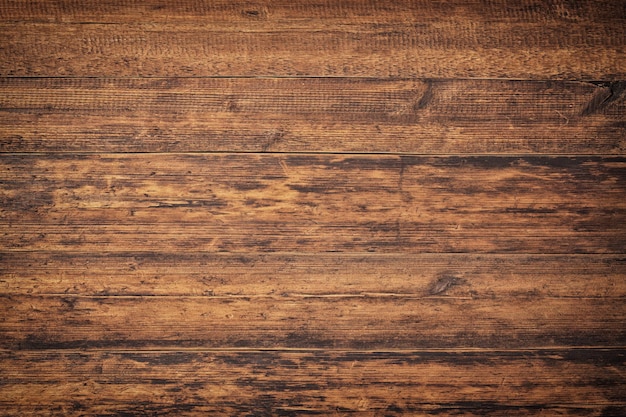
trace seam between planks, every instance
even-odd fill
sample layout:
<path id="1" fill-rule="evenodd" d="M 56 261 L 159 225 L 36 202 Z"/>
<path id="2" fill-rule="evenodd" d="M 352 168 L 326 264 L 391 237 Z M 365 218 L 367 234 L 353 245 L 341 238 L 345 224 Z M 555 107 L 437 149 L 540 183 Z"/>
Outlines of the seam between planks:
<path id="1" fill-rule="evenodd" d="M 262 156 L 279 156 L 283 155 L 306 156 L 328 155 L 333 156 L 349 155 L 366 156 L 401 156 L 432 158 L 475 157 L 504 158 L 579 158 L 612 159 L 625 157 L 626 153 L 615 153 L 595 154 L 585 153 L 575 154 L 569 153 L 565 154 L 557 153 L 421 153 L 399 152 L 369 152 L 347 151 L 270 151 L 266 152 L 252 151 L 196 151 L 176 152 L 126 151 L 122 152 L 104 151 L 57 151 L 35 152 L 6 152 L 0 151 L 0 155 L 25 156 L 75 156 L 120 155 L 145 155 L 158 156 L 169 155 L 174 156 L 197 155 L 239 155 Z"/>
<path id="2" fill-rule="evenodd" d="M 0 353 L 10 353 L 14 352 L 25 353 L 96 353 L 101 352 L 124 353 L 167 353 L 186 352 L 211 353 L 215 352 L 256 353 L 272 352 L 313 353 L 364 353 L 368 354 L 385 353 L 405 353 L 409 354 L 432 353 L 491 353 L 495 354 L 504 353 L 542 352 L 546 353 L 572 351 L 613 351 L 626 350 L 626 345 L 592 345 L 560 346 L 533 346 L 525 348 L 512 348 L 508 349 L 498 348 L 473 348 L 469 347 L 447 348 L 393 349 L 386 348 L 376 349 L 317 348 L 269 347 L 271 348 L 229 347 L 212 348 L 202 347 L 162 347 L 157 349 L 151 348 L 78 348 L 70 348 L 60 349 L 56 348 L 38 349 L 12 349 L 0 348 Z"/>
<path id="3" fill-rule="evenodd" d="M 608 83 L 619 82 L 621 79 L 605 78 L 551 78 L 499 77 L 423 77 L 372 76 L 370 75 L 365 76 L 327 75 L 210 75 L 203 76 L 193 75 L 186 76 L 184 75 L 175 75 L 167 76 L 163 75 L 153 76 L 110 76 L 76 75 L 14 75 L 7 74 L 0 75 L 0 79 L 67 79 L 76 80 L 80 79 L 99 80 L 132 80 L 191 79 L 234 79 L 251 80 L 262 79 L 269 80 L 273 79 L 294 80 L 321 79 L 375 81 L 393 82 L 424 81 L 503 81 L 526 82 L 544 82 L 548 81 L 563 82 L 577 82 L 594 84 L 599 83 Z"/>

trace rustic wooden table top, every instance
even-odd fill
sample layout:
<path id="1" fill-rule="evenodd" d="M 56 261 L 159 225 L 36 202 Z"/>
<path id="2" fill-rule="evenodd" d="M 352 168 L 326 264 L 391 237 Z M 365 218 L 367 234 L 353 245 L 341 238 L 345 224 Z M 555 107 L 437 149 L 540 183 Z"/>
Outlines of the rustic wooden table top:
<path id="1" fill-rule="evenodd" d="M 337 0 L 145 0 L 0 0 L 0 416 L 178 415 L 297 416 L 531 415 L 626 416 L 626 3 L 622 0 L 413 1 Z"/>

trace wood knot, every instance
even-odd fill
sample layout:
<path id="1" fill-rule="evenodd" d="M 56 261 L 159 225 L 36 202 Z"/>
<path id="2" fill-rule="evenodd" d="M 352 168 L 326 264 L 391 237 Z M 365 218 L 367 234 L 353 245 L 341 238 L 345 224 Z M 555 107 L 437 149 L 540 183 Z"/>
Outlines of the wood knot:
<path id="1" fill-rule="evenodd" d="M 462 279 L 454 276 L 443 276 L 436 281 L 431 287 L 429 291 L 430 295 L 439 295 L 444 293 L 453 286 L 461 284 L 463 281 Z"/>

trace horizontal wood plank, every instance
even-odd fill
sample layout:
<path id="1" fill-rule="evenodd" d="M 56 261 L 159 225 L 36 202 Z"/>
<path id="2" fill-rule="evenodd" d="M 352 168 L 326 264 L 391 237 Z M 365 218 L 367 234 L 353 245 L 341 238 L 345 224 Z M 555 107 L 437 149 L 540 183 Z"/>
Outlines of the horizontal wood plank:
<path id="1" fill-rule="evenodd" d="M 217 413 L 221 415 L 280 415 L 327 414 L 367 416 L 419 414 L 496 416 L 549 414 L 594 416 L 607 415 L 623 410 L 622 395 L 626 387 L 623 370 L 626 354 L 623 350 L 572 349 L 568 350 L 459 352 L 424 351 L 412 352 L 319 352 L 259 351 L 241 352 L 30 352 L 0 353 L 0 366 L 3 370 L 3 384 L 0 388 L 0 416 L 14 411 L 22 415 L 162 415 L 171 414 L 191 416 Z"/>
<path id="2" fill-rule="evenodd" d="M 503 255 L 425 254 L 408 256 L 401 254 L 376 254 L 354 255 L 332 253 L 320 254 L 237 254 L 215 253 L 132 253 L 106 254 L 27 252 L 0 252 L 0 293 L 7 295 L 31 294 L 36 295 L 111 295 L 244 297 L 283 296 L 405 296 L 418 297 L 441 296 L 500 299 L 557 297 L 612 298 L 626 297 L 626 261 L 623 255 Z"/>
<path id="3" fill-rule="evenodd" d="M 428 154 L 501 154 L 505 153 L 596 154 L 621 154 L 626 150 L 626 126 L 623 120 L 626 104 L 624 83 L 538 82 L 491 80 L 437 80 L 393 81 L 336 78 L 272 79 L 130 79 L 4 78 L 0 81 L 0 152 L 111 152 L 275 151 L 280 152 L 394 152 Z"/>
<path id="4" fill-rule="evenodd" d="M 508 1 L 466 3 L 459 1 L 439 3 L 403 1 L 391 6 L 372 1 L 300 2 L 273 1 L 260 5 L 221 2 L 214 4 L 182 1 L 173 6 L 159 1 L 137 6 L 124 1 L 113 1 L 100 5 L 85 5 L 81 2 L 36 2 L 28 7 L 4 0 L 0 33 L 0 76 L 359 76 L 398 77 L 572 79 L 623 79 L 626 74 L 624 57 L 626 12 L 619 2 L 554 2 L 538 5 L 530 0 L 515 4 Z"/>
<path id="5" fill-rule="evenodd" d="M 132 297 L 23 296 L 13 295 L 0 298 L 0 349 L 120 348 L 137 349 L 186 347 L 201 348 L 309 348 L 378 349 L 465 348 L 524 348 L 554 346 L 626 346 L 626 310 L 623 299 L 518 297 L 505 299 L 436 297 L 291 297 L 287 296 L 265 297 Z"/>
<path id="6" fill-rule="evenodd" d="M 13 22 L 90 23 L 136 23 L 138 19 L 147 22 L 156 23 L 191 22 L 206 25 L 209 18 L 211 24 L 246 24 L 253 28 L 292 24 L 302 27 L 324 27 L 326 23 L 349 25 L 368 23 L 406 23 L 414 19 L 427 22 L 465 22 L 475 20 L 486 24 L 503 23 L 516 23 L 520 25 L 540 22 L 547 25 L 562 24 L 567 22 L 592 24 L 599 22 L 606 24 L 624 18 L 624 6 L 612 0 L 579 0 L 575 3 L 565 1 L 537 2 L 530 0 L 510 1 L 498 0 L 469 2 L 461 0 L 449 0 L 445 2 L 436 2 L 425 0 L 399 0 L 383 3 L 373 0 L 308 0 L 295 2 L 288 0 L 266 0 L 261 3 L 242 0 L 145 0 L 139 3 L 126 0 L 78 1 L 72 0 L 1 0 L 0 21 Z"/>
<path id="7" fill-rule="evenodd" d="M 0 216 L 1 247 L 3 251 L 62 250 L 89 252 L 159 251 L 228 252 L 364 252 L 409 253 L 442 252 L 522 253 L 624 253 L 626 238 L 626 161 L 620 157 L 424 157 L 379 155 L 357 156 L 333 155 L 184 154 L 13 155 L 0 155 L 4 204 Z"/>

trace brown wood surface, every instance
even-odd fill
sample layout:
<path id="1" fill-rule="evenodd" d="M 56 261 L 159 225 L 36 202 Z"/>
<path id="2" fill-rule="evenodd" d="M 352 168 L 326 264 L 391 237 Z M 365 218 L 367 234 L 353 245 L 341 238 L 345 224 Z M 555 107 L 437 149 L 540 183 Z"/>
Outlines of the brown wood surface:
<path id="1" fill-rule="evenodd" d="M 544 3 L 538 7 L 533 1 L 461 2 L 402 1 L 388 8 L 376 1 L 302 2 L 272 1 L 253 4 L 222 2 L 215 4 L 185 0 L 170 6 L 161 1 L 152 1 L 141 7 L 132 6 L 126 1 L 106 2 L 102 5 L 83 6 L 82 2 L 64 1 L 48 5 L 40 0 L 30 7 L 10 6 L 0 27 L 0 74 L 7 76 L 275 76 L 369 76 L 392 77 L 456 77 L 622 79 L 626 73 L 626 63 L 621 59 L 626 40 L 626 12 L 622 2 L 606 1 L 599 4 L 593 1 Z"/>
<path id="2" fill-rule="evenodd" d="M 623 406 L 611 406 L 621 399 L 626 385 L 620 375 L 626 350 L 573 349 L 569 350 L 497 351 L 478 352 L 466 351 L 352 352 L 348 351 L 267 351 L 207 352 L 185 351 L 157 352 L 90 352 L 68 351 L 0 353 L 0 362 L 6 379 L 11 382 L 10 395 L 23 400 L 23 405 L 6 409 L 21 415 L 57 415 L 162 414 L 199 415 L 216 411 L 228 415 L 240 415 L 249 411 L 249 404 L 256 404 L 255 415 L 292 415 L 313 414 L 371 416 L 382 415 L 461 414 L 478 416 L 537 415 L 563 415 L 598 416 L 597 409 L 605 407 L 607 414 L 615 415 L 626 410 Z M 606 385 L 600 383 L 620 379 L 622 383 Z M 120 397 L 120 390 L 124 390 L 123 402 L 112 400 Z"/>
<path id="3" fill-rule="evenodd" d="M 138 4 L 127 0 L 104 0 L 97 2 L 78 2 L 74 0 L 4 0 L 0 16 L 0 21 L 9 22 L 94 23 L 135 23 L 139 20 L 154 23 L 180 23 L 244 25 L 248 28 L 269 27 L 274 24 L 297 24 L 296 29 L 309 26 L 324 27 L 336 24 L 353 25 L 365 23 L 376 24 L 414 23 L 416 20 L 450 25 L 452 22 L 467 25 L 474 20 L 489 24 L 509 23 L 520 27 L 572 23 L 577 25 L 586 24 L 601 27 L 624 18 L 624 4 L 611 0 L 579 0 L 575 2 L 534 2 L 530 0 L 522 0 L 514 2 L 477 0 L 471 2 L 455 0 L 440 2 L 421 0 L 397 0 L 393 2 L 383 3 L 370 0 L 312 0 L 296 2 L 288 0 L 278 0 L 250 2 L 243 0 L 145 0 Z M 602 46 L 610 42 L 605 39 L 598 39 Z M 575 28 L 569 26 L 568 33 L 576 33 Z"/>
<path id="4" fill-rule="evenodd" d="M 599 255 L 425 254 L 406 254 L 286 253 L 247 253 L 139 252 L 118 253 L 34 252 L 2 252 L 0 263 L 0 287 L 5 295 L 126 296 L 210 296 L 214 297 L 313 296 L 405 296 L 414 297 L 443 296 L 463 298 L 501 298 L 530 297 L 620 299 L 626 296 L 626 281 L 620 278 L 626 274 L 626 258 L 622 255 Z"/>
<path id="5" fill-rule="evenodd" d="M 329 296 L 301 297 L 280 296 L 270 297 L 133 297 L 9 296 L 2 298 L 1 349 L 114 348 L 173 348 L 177 347 L 210 348 L 329 348 L 377 350 L 423 348 L 521 348 L 545 346 L 626 346 L 624 299 L 594 298 L 555 298 L 526 295 L 513 298 L 416 297 L 372 296 L 353 297 Z"/>
<path id="6" fill-rule="evenodd" d="M 341 78 L 184 78 L 138 79 L 0 78 L 0 150 L 7 152 L 66 152 L 70 151 L 145 152 L 251 151 L 256 152 L 379 152 L 439 154 L 622 154 L 626 148 L 626 127 L 622 118 L 626 108 L 625 83 L 494 80 L 390 80 Z"/>
<path id="7" fill-rule="evenodd" d="M 624 416 L 626 405 L 626 4 L 615 0 L 336 1 L 116 0 L 0 0 L 0 416 L 100 416 L 171 415 L 286 416 L 515 415 Z"/>
<path id="8" fill-rule="evenodd" d="M 7 199 L 0 220 L 4 228 L 2 248 L 18 250 L 126 251 L 133 250 L 234 252 L 278 251 L 283 252 L 405 252 L 624 253 L 626 232 L 626 159 L 619 157 L 455 157 L 299 155 L 193 154 L 132 155 L 101 154 L 97 155 L 21 155 L 0 157 L 0 168 L 6 173 L 2 190 Z"/>

